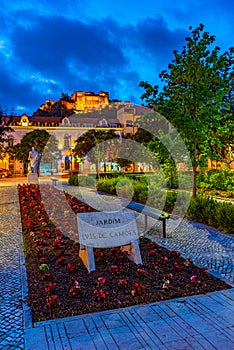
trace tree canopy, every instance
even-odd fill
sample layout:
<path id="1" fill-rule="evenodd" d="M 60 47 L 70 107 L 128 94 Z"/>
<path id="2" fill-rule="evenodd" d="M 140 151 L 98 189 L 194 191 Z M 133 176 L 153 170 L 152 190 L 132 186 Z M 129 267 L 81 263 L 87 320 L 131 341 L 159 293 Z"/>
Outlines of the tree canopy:
<path id="1" fill-rule="evenodd" d="M 1 107 L 0 105 L 0 159 L 2 159 L 6 153 L 8 153 L 12 149 L 5 145 L 9 139 L 9 133 L 13 132 L 14 130 L 10 127 L 2 123 L 2 117 L 3 113 Z"/>
<path id="2" fill-rule="evenodd" d="M 39 129 L 28 133 L 23 136 L 20 143 L 14 146 L 15 152 L 17 159 L 21 160 L 25 163 L 29 162 L 28 161 L 28 157 L 29 151 L 33 148 L 31 147 L 36 147 L 38 151 L 42 156 L 43 153 L 43 162 L 51 162 L 51 160 L 59 158 L 58 142 L 53 135 L 51 135 L 45 130 L 39 130 Z"/>
<path id="3" fill-rule="evenodd" d="M 196 170 L 198 165 L 202 165 L 201 162 L 210 158 L 218 158 L 221 154 L 220 150 L 226 147 L 223 142 L 233 144 L 234 137 L 233 106 L 233 62 L 234 64 L 233 47 L 221 54 L 218 46 L 212 47 L 216 37 L 204 31 L 204 25 L 201 24 L 193 30 L 190 26 L 191 35 L 185 39 L 186 43 L 180 53 L 174 49 L 174 58 L 168 66 L 168 70 L 164 70 L 158 75 L 164 85 L 161 91 L 157 85 L 152 86 L 148 81 L 140 82 L 140 86 L 145 89 L 142 99 L 150 106 L 154 107 L 156 111 L 160 112 L 168 121 L 174 125 L 183 139 L 188 149 L 191 159 L 193 167 L 193 195 L 196 196 Z"/>
<path id="4" fill-rule="evenodd" d="M 98 174 L 99 166 L 100 162 L 105 160 L 108 155 L 108 145 L 105 141 L 116 139 L 118 137 L 113 130 L 104 131 L 102 130 L 97 130 L 93 129 L 88 131 L 79 137 L 75 142 L 75 147 L 73 151 L 78 157 L 82 158 L 86 157 L 89 162 L 96 164 L 97 172 Z"/>

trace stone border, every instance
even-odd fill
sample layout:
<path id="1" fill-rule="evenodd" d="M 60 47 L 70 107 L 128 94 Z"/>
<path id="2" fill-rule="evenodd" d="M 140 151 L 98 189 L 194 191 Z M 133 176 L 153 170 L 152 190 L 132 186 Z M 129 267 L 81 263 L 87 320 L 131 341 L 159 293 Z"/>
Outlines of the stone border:
<path id="1" fill-rule="evenodd" d="M 33 328 L 32 316 L 30 307 L 26 304 L 26 299 L 28 295 L 28 290 L 27 275 L 25 263 L 26 263 L 24 254 L 23 245 L 23 234 L 21 229 L 21 236 L 20 243 L 21 243 L 19 255 L 20 254 L 19 258 L 20 266 L 21 281 L 22 295 L 23 318 L 23 326 L 24 330 L 27 329 Z"/>

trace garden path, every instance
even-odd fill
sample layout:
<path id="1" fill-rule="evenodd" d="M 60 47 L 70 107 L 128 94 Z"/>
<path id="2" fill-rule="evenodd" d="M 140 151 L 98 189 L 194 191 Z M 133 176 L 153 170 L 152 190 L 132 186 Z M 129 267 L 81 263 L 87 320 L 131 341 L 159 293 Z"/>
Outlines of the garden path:
<path id="1" fill-rule="evenodd" d="M 22 239 L 21 222 L 19 208 L 17 188 L 15 187 L 0 187 L 0 271 L 0 349 L 24 349 L 23 313 L 22 306 L 21 270 L 20 265 L 22 246 L 21 247 Z"/>

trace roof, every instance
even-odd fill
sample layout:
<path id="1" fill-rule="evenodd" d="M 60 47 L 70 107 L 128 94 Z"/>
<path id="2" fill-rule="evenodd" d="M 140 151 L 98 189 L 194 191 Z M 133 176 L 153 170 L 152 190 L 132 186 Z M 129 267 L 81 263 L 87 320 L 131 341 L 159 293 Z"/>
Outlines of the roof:
<path id="1" fill-rule="evenodd" d="M 81 123 L 79 124 L 90 123 L 96 125 L 98 125 L 100 121 L 101 121 L 104 119 L 106 120 L 108 124 L 120 124 L 120 121 L 116 118 L 109 118 L 105 116 L 99 117 L 80 117 L 79 114 L 73 114 L 67 118 L 69 119 L 69 120 L 71 124 L 76 124 Z"/>

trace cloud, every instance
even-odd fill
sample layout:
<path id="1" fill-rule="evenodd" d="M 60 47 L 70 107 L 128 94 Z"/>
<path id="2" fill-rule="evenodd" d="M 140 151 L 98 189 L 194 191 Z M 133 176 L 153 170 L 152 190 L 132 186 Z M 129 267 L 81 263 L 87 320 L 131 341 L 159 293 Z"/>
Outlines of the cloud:
<path id="1" fill-rule="evenodd" d="M 62 70 L 68 65 L 69 61 L 75 61 L 82 65 L 88 66 L 92 65 L 99 69 L 108 66 L 116 66 L 125 64 L 125 60 L 119 47 L 116 43 L 111 42 L 106 34 L 106 22 L 97 22 L 83 23 L 77 20 L 68 20 L 62 17 L 56 17 L 48 18 L 34 15 L 33 22 L 30 27 L 16 26 L 12 36 L 12 42 L 14 46 L 15 55 L 23 62 L 34 69 L 46 72 L 51 71 L 55 73 L 57 69 Z"/>
<path id="2" fill-rule="evenodd" d="M 148 80 L 153 84 L 160 83 L 158 75 L 166 67 L 173 57 L 173 49 L 181 50 L 190 24 L 195 27 L 201 22 L 200 18 L 209 14 L 207 21 L 210 25 L 214 15 L 220 12 L 224 16 L 220 20 L 220 25 L 226 36 L 219 35 L 224 42 L 228 40 L 228 34 L 233 26 L 231 21 L 224 21 L 228 16 L 227 10 L 219 7 L 218 0 L 213 1 L 214 7 L 210 8 L 200 0 L 196 2 L 179 0 L 176 4 L 171 0 L 158 4 L 151 0 L 146 5 L 137 3 L 133 9 L 133 1 L 127 2 L 120 1 L 114 5 L 104 0 L 101 5 L 90 0 L 75 2 L 69 0 L 65 2 L 57 1 L 55 5 L 44 0 L 40 1 L 30 0 L 10 2 L 3 0 L 0 17 L 1 26 L 0 41 L 0 71 L 1 75 L 0 88 L 0 104 L 17 105 L 27 105 L 31 112 L 35 111 L 46 98 L 55 99 L 60 98 L 62 92 L 70 94 L 74 91 L 80 90 L 97 92 L 103 90 L 110 92 L 110 97 L 136 102 L 142 93 L 138 86 L 140 80 Z M 217 34 L 212 29 L 204 27 L 212 34 Z M 228 4 L 230 12 L 233 5 Z"/>
<path id="3" fill-rule="evenodd" d="M 173 50 L 177 48 L 182 47 L 184 39 L 188 34 L 188 30 L 176 29 L 172 30 L 168 28 L 167 24 L 162 17 L 157 18 L 148 18 L 143 21 L 137 25 L 137 39 L 139 43 L 144 49 L 149 54 L 151 55 L 152 59 L 156 60 L 159 66 L 167 68 L 166 67 L 167 64 L 172 57 Z"/>
<path id="4" fill-rule="evenodd" d="M 0 84 L 0 104 L 3 110 L 7 108 L 9 113 L 10 108 L 14 108 L 18 113 L 17 109 L 21 106 L 26 111 L 32 112 L 30 106 L 36 106 L 41 103 L 41 96 L 35 93 L 32 86 L 29 82 L 21 82 L 14 78 L 14 76 L 10 75 L 4 68 L 0 67 L 0 77 L 1 75 Z"/>

